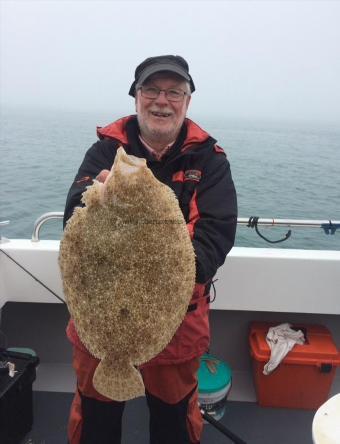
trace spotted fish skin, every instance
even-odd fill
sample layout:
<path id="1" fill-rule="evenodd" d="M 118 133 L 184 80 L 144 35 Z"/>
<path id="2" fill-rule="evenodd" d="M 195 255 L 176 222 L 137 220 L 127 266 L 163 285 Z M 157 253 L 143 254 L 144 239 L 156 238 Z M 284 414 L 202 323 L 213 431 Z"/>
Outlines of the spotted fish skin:
<path id="1" fill-rule="evenodd" d="M 195 285 L 195 255 L 186 224 L 174 192 L 167 186 L 157 180 L 143 159 L 127 155 L 123 148 L 119 148 L 112 168 L 104 184 L 96 181 L 87 189 L 82 198 L 85 208 L 76 208 L 66 227 L 60 249 L 59 261 L 67 304 L 80 339 L 92 355 L 101 360 L 93 379 L 94 386 L 102 394 L 114 400 L 126 400 L 142 395 L 144 391 L 143 383 L 136 366 L 145 363 L 162 351 L 170 341 L 184 318 Z"/>

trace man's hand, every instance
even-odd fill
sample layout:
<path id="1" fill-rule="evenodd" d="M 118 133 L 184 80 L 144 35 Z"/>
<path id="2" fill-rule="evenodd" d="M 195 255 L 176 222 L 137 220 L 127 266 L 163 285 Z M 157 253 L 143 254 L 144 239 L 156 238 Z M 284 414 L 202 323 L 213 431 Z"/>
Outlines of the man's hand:
<path id="1" fill-rule="evenodd" d="M 106 179 L 110 172 L 109 170 L 105 169 L 103 170 L 96 176 L 96 180 L 102 183 L 104 183 Z"/>

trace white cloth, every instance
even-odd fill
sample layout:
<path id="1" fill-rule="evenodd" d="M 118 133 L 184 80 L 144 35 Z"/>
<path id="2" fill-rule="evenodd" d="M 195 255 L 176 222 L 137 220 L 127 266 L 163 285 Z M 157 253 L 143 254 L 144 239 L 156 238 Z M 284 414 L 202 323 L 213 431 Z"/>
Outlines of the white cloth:
<path id="1" fill-rule="evenodd" d="M 291 324 L 284 323 L 274 327 L 269 328 L 266 338 L 266 340 L 271 350 L 271 354 L 270 359 L 265 365 L 263 370 L 263 374 L 268 375 L 277 367 L 287 354 L 294 346 L 296 343 L 301 345 L 305 342 L 304 333 L 300 330 L 296 331 L 291 328 Z"/>

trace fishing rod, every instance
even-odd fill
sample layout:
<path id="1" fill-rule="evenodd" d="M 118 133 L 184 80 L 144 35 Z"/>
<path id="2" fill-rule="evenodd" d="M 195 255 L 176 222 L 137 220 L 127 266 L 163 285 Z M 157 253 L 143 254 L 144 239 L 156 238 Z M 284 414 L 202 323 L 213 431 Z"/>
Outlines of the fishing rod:
<path id="1" fill-rule="evenodd" d="M 286 227 L 309 228 L 321 228 L 325 230 L 327 234 L 334 234 L 336 230 L 340 228 L 340 220 L 325 220 L 303 219 L 293 219 L 263 218 L 255 217 L 251 216 L 250 218 L 237 218 L 237 225 L 243 225 L 250 226 L 256 221 L 257 226 L 274 227 Z"/>
<path id="2" fill-rule="evenodd" d="M 252 216 L 249 218 L 237 218 L 237 225 L 245 225 L 251 228 L 255 228 L 256 233 L 263 239 L 269 243 L 274 244 L 282 242 L 288 239 L 291 235 L 291 230 L 289 230 L 283 238 L 276 240 L 271 240 L 266 237 L 259 231 L 258 226 L 272 227 L 276 226 L 281 227 L 313 228 L 322 228 L 325 234 L 330 235 L 328 234 L 334 235 L 337 229 L 340 228 L 340 221 L 334 220 L 313 220 L 309 219 L 305 220 L 297 219 L 272 219 L 260 218 L 256 216 Z"/>
<path id="3" fill-rule="evenodd" d="M 224 435 L 230 439 L 234 444 L 247 444 L 246 442 L 232 432 L 222 424 L 218 421 L 211 415 L 207 413 L 204 409 L 200 408 L 200 411 L 202 415 L 202 417 L 212 425 Z"/>

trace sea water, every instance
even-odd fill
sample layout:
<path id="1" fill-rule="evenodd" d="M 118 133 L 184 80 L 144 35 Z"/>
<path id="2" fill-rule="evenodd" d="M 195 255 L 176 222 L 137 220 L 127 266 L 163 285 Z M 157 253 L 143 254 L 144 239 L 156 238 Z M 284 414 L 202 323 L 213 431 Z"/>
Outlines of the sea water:
<path id="1" fill-rule="evenodd" d="M 193 119 L 202 127 L 218 140 L 218 144 L 225 150 L 229 159 L 238 197 L 239 217 L 284 218 L 330 220 L 340 220 L 340 128 L 318 125 L 256 121 L 218 120 L 204 117 Z M 0 136 L 1 173 L 0 178 L 0 220 L 10 220 L 10 224 L 2 229 L 2 235 L 11 238 L 30 238 L 35 220 L 43 213 L 53 211 L 63 211 L 68 190 L 87 150 L 96 140 L 96 126 L 104 126 L 121 116 L 113 113 L 67 112 L 58 111 L 2 109 Z M 240 225 L 237 231 L 236 246 L 318 249 L 340 250 L 340 229 L 333 235 L 326 235 L 321 228 L 292 228 L 292 235 L 286 242 L 272 245 L 266 242 L 257 235 L 254 230 Z M 41 230 L 41 239 L 61 239 L 63 223 L 59 220 L 47 222 Z M 275 240 L 283 237 L 289 228 L 259 228 L 266 237 Z"/>

